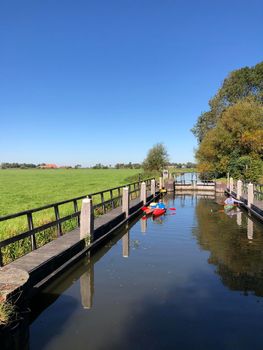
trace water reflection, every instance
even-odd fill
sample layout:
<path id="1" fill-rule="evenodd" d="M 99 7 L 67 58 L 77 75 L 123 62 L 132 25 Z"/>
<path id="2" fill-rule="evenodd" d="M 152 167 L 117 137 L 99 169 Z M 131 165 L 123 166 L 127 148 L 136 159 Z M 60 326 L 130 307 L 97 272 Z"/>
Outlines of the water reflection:
<path id="1" fill-rule="evenodd" d="M 94 264 L 91 260 L 90 257 L 88 260 L 87 271 L 82 274 L 80 278 L 80 292 L 82 305 L 84 309 L 91 309 L 93 304 L 94 286 Z"/>
<path id="2" fill-rule="evenodd" d="M 198 225 L 193 232 L 196 237 L 199 244 L 203 249 L 210 252 L 208 262 L 216 266 L 216 271 L 220 276 L 223 283 L 231 289 L 242 291 L 246 294 L 252 292 L 259 296 L 263 296 L 263 248 L 262 225 L 256 221 L 238 208 L 230 213 L 226 213 L 219 209 L 215 202 L 213 211 L 209 210 L 209 203 L 201 199 L 197 202 L 196 210 Z"/>
<path id="3" fill-rule="evenodd" d="M 253 241 L 253 230 L 254 224 L 252 220 L 248 217 L 247 218 L 247 237 L 250 242 L 249 242 L 250 244 L 252 239 Z"/>
<path id="4" fill-rule="evenodd" d="M 250 292 L 263 296 L 263 246 L 262 227 L 244 212 L 236 208 L 232 215 L 227 215 L 217 203 L 222 203 L 212 193 L 203 198 L 198 193 L 190 196 L 183 193 L 175 198 L 165 197 L 167 207 L 177 207 L 176 216 L 170 216 L 169 210 L 163 218 L 164 225 L 159 227 L 151 218 L 141 220 L 134 227 L 126 226 L 122 229 L 104 246 L 92 256 L 88 256 L 73 267 L 39 296 L 33 310 L 37 319 L 30 325 L 32 348 L 38 349 L 85 349 L 142 349 L 146 347 L 153 349 L 190 349 L 194 348 L 219 350 L 229 348 L 248 349 L 254 335 L 245 332 L 249 325 L 258 333 L 256 327 L 260 327 L 261 310 L 256 303 L 258 298 L 245 298 L 239 293 L 232 293 L 231 290 L 242 291 L 246 295 Z M 234 343 L 232 329 L 236 329 Z M 247 344 L 243 347 L 243 336 Z M 247 302 L 246 307 L 239 307 Z"/>
<path id="5" fill-rule="evenodd" d="M 122 240 L 122 253 L 123 257 L 128 258 L 130 253 L 130 234 L 128 229 L 127 232 L 123 235 Z"/>

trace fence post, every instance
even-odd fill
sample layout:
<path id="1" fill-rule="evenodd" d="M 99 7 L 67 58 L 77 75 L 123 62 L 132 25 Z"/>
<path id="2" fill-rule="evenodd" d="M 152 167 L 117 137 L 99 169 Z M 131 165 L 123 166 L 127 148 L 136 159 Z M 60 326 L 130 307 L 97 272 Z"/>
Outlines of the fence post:
<path id="1" fill-rule="evenodd" d="M 234 178 L 230 177 L 229 182 L 229 188 L 230 194 L 233 190 L 233 179 Z"/>
<path id="2" fill-rule="evenodd" d="M 247 189 L 247 202 L 248 202 L 247 204 L 250 209 L 251 205 L 252 203 L 253 205 L 254 200 L 254 187 L 252 183 L 249 183 Z"/>
<path id="3" fill-rule="evenodd" d="M 129 215 L 129 200 L 130 202 L 129 195 L 129 189 L 128 187 L 124 187 L 123 190 L 122 208 L 122 212 L 126 212 L 125 213 L 127 219 Z"/>
<path id="4" fill-rule="evenodd" d="M 237 199 L 239 200 L 242 195 L 242 182 L 243 181 L 239 180 L 237 182 Z"/>
<path id="5" fill-rule="evenodd" d="M 60 219 L 60 217 L 58 205 L 54 205 L 54 208 L 56 221 L 59 221 Z M 57 235 L 59 238 L 62 234 L 62 228 L 61 223 L 58 222 L 57 225 Z"/>
<path id="6" fill-rule="evenodd" d="M 32 213 L 30 212 L 31 213 L 27 213 L 28 226 L 29 230 L 33 230 L 34 229 Z M 31 240 L 31 249 L 32 251 L 36 249 L 37 248 L 36 243 L 35 233 L 30 236 Z"/>
<path id="7" fill-rule="evenodd" d="M 141 183 L 140 199 L 142 202 L 143 200 L 143 204 L 145 205 L 147 200 L 146 187 L 146 183 L 144 182 Z"/>
<path id="8" fill-rule="evenodd" d="M 3 265 L 3 260 L 1 248 L 0 246 L 0 267 L 4 266 Z"/>
<path id="9" fill-rule="evenodd" d="M 94 242 L 93 241 L 94 221 L 94 216 L 93 212 L 92 199 L 90 198 L 86 198 L 82 200 L 82 205 L 80 217 L 80 239 L 90 238 L 90 243 Z"/>
<path id="10" fill-rule="evenodd" d="M 156 184 L 155 179 L 152 179 L 151 182 L 151 196 L 152 194 L 154 198 L 155 195 L 156 189 Z"/>

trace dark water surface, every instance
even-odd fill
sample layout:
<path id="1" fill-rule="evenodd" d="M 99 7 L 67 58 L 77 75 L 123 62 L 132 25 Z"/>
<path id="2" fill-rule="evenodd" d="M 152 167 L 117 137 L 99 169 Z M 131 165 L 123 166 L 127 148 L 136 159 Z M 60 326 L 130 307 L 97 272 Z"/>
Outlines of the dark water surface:
<path id="1" fill-rule="evenodd" d="M 235 211 L 226 215 L 213 197 L 182 196 L 166 197 L 167 207 L 177 207 L 176 214 L 171 210 L 163 217 L 156 220 L 140 220 L 130 227 L 122 229 L 115 238 L 93 256 L 84 259 L 41 294 L 33 310 L 35 319 L 30 325 L 30 349 L 76 349 L 106 350 L 117 349 L 248 349 L 263 349 L 263 229 L 262 225 L 248 218 L 246 213 Z"/>

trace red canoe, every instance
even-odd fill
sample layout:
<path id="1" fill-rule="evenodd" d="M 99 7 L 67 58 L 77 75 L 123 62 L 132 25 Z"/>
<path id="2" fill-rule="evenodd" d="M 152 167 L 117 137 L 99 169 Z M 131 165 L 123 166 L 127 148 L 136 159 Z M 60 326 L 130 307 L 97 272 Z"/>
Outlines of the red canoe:
<path id="1" fill-rule="evenodd" d="M 152 216 L 158 216 L 163 215 L 166 211 L 166 209 L 156 208 L 157 209 L 154 209 L 152 214 L 154 215 Z"/>
<path id="2" fill-rule="evenodd" d="M 146 207 L 148 208 L 143 208 L 144 214 L 147 215 L 151 215 L 153 213 L 154 209 L 150 208 Z"/>

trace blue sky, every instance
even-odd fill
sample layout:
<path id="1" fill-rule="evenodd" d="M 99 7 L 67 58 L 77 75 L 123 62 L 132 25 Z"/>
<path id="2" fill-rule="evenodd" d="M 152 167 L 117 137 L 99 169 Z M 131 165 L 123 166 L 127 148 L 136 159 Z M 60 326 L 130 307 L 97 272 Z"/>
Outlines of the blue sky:
<path id="1" fill-rule="evenodd" d="M 263 1 L 223 0 L 218 1 L 204 0 L 98 0 L 94 1 L 84 0 L 2 0 L 0 4 L 0 149 L 0 161 L 12 161 L 23 162 L 91 165 L 96 163 L 113 164 L 120 162 L 141 162 L 151 147 L 158 142 L 164 142 L 172 161 L 178 162 L 193 161 L 196 140 L 190 131 L 200 113 L 208 109 L 208 101 L 215 93 L 229 72 L 244 66 L 252 66 L 262 61 L 263 45 Z"/>

